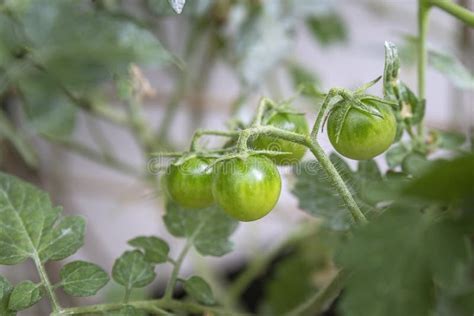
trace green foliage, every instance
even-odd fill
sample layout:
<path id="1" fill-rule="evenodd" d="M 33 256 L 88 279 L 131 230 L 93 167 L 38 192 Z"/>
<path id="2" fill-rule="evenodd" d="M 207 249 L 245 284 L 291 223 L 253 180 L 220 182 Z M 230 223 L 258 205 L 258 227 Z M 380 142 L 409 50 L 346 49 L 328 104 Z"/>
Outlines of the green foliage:
<path id="1" fill-rule="evenodd" d="M 218 256 L 222 256 L 231 251 L 233 247 L 232 243 L 229 239 L 232 234 L 238 226 L 237 221 L 232 219 L 216 206 L 213 206 L 205 209 L 191 210 L 182 208 L 172 202 L 168 202 L 166 206 L 167 211 L 163 218 L 165 224 L 170 233 L 174 236 L 188 238 L 193 244 L 198 252 L 203 255 Z"/>
<path id="2" fill-rule="evenodd" d="M 9 281 L 2 276 L 0 276 L 0 315 L 8 316 L 12 316 L 16 314 L 16 313 L 8 308 L 8 305 L 13 288 Z"/>
<path id="3" fill-rule="evenodd" d="M 30 281 L 23 281 L 15 286 L 10 296 L 8 308 L 15 311 L 23 310 L 28 308 L 37 303 L 43 296 L 42 285 L 40 284 L 36 284 Z"/>
<path id="4" fill-rule="evenodd" d="M 317 161 L 306 161 L 294 168 L 294 173 L 298 177 L 292 192 L 298 199 L 300 208 L 304 211 L 313 216 L 320 217 L 324 220 L 324 224 L 336 230 L 344 230 L 348 228 L 352 221 L 348 213 L 340 196 L 334 194 L 333 184 Z M 371 160 L 360 162 L 358 171 L 352 171 L 346 162 L 336 154 L 331 154 L 330 159 L 336 168 L 360 202 L 367 208 L 365 211 L 373 210 L 368 201 L 364 201 L 362 196 L 357 196 L 360 187 L 366 186 L 368 182 L 377 181 L 381 179 L 380 172 L 375 162 Z"/>
<path id="5" fill-rule="evenodd" d="M 94 295 L 109 282 L 109 278 L 106 272 L 101 268 L 95 264 L 82 261 L 75 261 L 65 265 L 60 272 L 61 280 L 60 284 L 66 293 L 73 296 L 90 296 Z"/>
<path id="6" fill-rule="evenodd" d="M 432 165 L 424 174 L 410 184 L 402 186 L 399 190 L 398 202 L 368 224 L 354 230 L 352 239 L 343 246 L 339 259 L 339 264 L 351 272 L 344 294 L 341 308 L 345 315 L 432 315 L 433 308 L 440 296 L 457 294 L 451 304 L 459 303 L 461 309 L 472 308 L 463 304 L 461 298 L 471 291 L 468 282 L 472 260 L 466 239 L 473 232 L 472 203 L 458 204 L 465 199 L 471 199 L 474 192 L 474 157 L 470 155 L 449 161 L 442 161 Z M 446 205 L 457 206 L 461 205 L 461 213 L 445 208 Z M 423 207 L 426 211 L 420 212 Z"/>
<path id="7" fill-rule="evenodd" d="M 445 76 L 458 88 L 468 90 L 474 90 L 474 74 L 469 71 L 458 59 L 448 54 L 443 53 L 431 50 L 429 53 L 429 61 L 431 66 Z"/>
<path id="8" fill-rule="evenodd" d="M 163 240 L 157 237 L 153 236 L 140 236 L 128 241 L 128 244 L 137 248 L 143 249 L 146 258 L 149 262 L 157 264 L 166 262 L 168 260 L 169 250 L 170 250 L 168 244 Z"/>
<path id="9" fill-rule="evenodd" d="M 323 45 L 327 45 L 345 41 L 347 38 L 347 29 L 343 19 L 335 12 L 329 12 L 322 14 L 309 17 L 306 21 L 307 26 L 316 41 Z"/>
<path id="10" fill-rule="evenodd" d="M 0 210 L 0 218 L 3 228 L 0 232 L 0 241 L 2 245 L 2 251 L 0 255 L 0 264 L 17 264 L 29 258 L 45 262 L 51 260 L 59 260 L 74 254 L 83 244 L 85 222 L 81 217 L 71 216 L 59 218 L 61 209 L 52 206 L 47 194 L 24 182 L 6 174 L 0 173 L 0 205 L 4 206 Z"/>
<path id="11" fill-rule="evenodd" d="M 115 261 L 112 272 L 112 276 L 115 281 L 129 290 L 133 288 L 141 288 L 151 283 L 155 279 L 156 275 L 154 271 L 154 265 L 146 260 L 145 255 L 137 249 L 133 251 L 127 251 Z"/>
<path id="12" fill-rule="evenodd" d="M 184 281 L 184 289 L 186 292 L 188 294 L 197 301 L 206 305 L 211 305 L 215 304 L 215 300 L 210 286 L 205 280 L 198 276 L 192 276 L 192 277 Z"/>

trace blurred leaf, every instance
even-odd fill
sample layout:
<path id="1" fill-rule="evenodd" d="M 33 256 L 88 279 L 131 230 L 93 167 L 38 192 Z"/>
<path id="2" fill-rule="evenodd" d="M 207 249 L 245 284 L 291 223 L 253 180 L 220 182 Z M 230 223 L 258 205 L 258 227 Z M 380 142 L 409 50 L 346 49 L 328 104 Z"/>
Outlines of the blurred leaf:
<path id="1" fill-rule="evenodd" d="M 405 156 L 402 162 L 402 170 L 407 174 L 417 177 L 424 173 L 430 166 L 432 162 L 428 160 L 425 156 L 419 153 L 413 152 L 412 152 Z"/>
<path id="2" fill-rule="evenodd" d="M 229 36 L 231 40 L 230 51 L 237 63 L 241 79 L 246 86 L 255 87 L 261 85 L 265 80 L 267 75 L 274 70 L 276 65 L 286 56 L 291 49 L 293 42 L 291 34 L 291 20 L 283 14 L 285 9 L 283 3 L 279 2 L 273 2 L 265 4 L 260 11 L 249 9 L 243 9 L 237 5 L 234 10 L 239 10 L 239 21 L 236 27 L 238 30 L 234 36 Z M 242 10 L 247 10 L 243 18 Z"/>
<path id="3" fill-rule="evenodd" d="M 130 62 L 160 65 L 171 60 L 169 54 L 152 33 L 132 23 L 89 10 L 80 3 L 68 0 L 60 1 L 37 0 L 33 2 L 25 13 L 20 15 L 19 19 L 30 43 L 23 43 L 31 48 L 28 56 L 35 64 L 39 64 L 58 82 L 67 87 L 86 91 L 91 88 L 96 88 L 97 84 L 107 79 L 111 79 L 112 74 L 126 72 Z"/>
<path id="4" fill-rule="evenodd" d="M 13 288 L 12 286 L 7 279 L 0 275 L 0 315 L 5 316 L 13 316 L 17 314 L 15 312 L 8 309 L 8 304 Z"/>
<path id="5" fill-rule="evenodd" d="M 147 261 L 144 254 L 138 250 L 127 251 L 115 261 L 112 272 L 113 279 L 118 283 L 128 289 L 144 287 L 149 284 L 155 279 L 156 275 L 154 271 L 154 265 Z"/>
<path id="6" fill-rule="evenodd" d="M 426 217 L 412 209 L 392 209 L 354 233 L 354 237 L 342 250 L 340 260 L 343 267 L 353 272 L 347 283 L 341 306 L 344 315 L 361 315 L 368 316 L 431 315 L 431 309 L 434 302 L 432 277 L 430 267 L 434 261 L 429 255 L 429 249 L 437 250 L 441 258 L 453 264 L 458 260 L 457 253 L 453 253 L 450 248 L 441 248 L 436 244 L 430 243 L 430 236 L 438 232 L 437 227 L 432 227 Z M 461 236 L 456 234 L 452 236 L 443 235 L 449 242 L 458 243 Z M 432 234 L 429 229 L 434 229 Z"/>
<path id="7" fill-rule="evenodd" d="M 335 12 L 330 12 L 320 15 L 310 16 L 306 21 L 307 26 L 314 38 L 317 41 L 324 46 L 340 42 L 344 42 L 347 38 L 347 29 L 345 24 L 342 18 Z"/>
<path id="8" fill-rule="evenodd" d="M 238 222 L 231 218 L 215 205 L 208 208 L 196 210 L 185 209 L 172 202 L 168 202 L 166 206 L 166 214 L 162 217 L 169 232 L 176 237 L 184 237 L 190 239 L 199 253 L 203 255 L 218 256 L 222 256 L 231 251 L 233 247 L 233 243 L 229 239 L 238 226 Z"/>
<path id="9" fill-rule="evenodd" d="M 394 100 L 398 100 L 397 93 L 396 91 L 399 84 L 399 80 L 400 62 L 397 49 L 393 43 L 389 42 L 385 42 L 385 59 L 383 81 L 384 85 L 384 97 L 388 99 Z"/>
<path id="10" fill-rule="evenodd" d="M 27 118 L 32 126 L 38 133 L 58 137 L 66 137 L 70 136 L 74 129 L 77 109 L 57 86 L 51 84 L 46 77 L 36 73 L 29 78 L 20 82 L 20 89 L 25 98 L 24 106 Z"/>
<path id="11" fill-rule="evenodd" d="M 432 66 L 442 74 L 446 76 L 457 88 L 463 89 L 470 90 L 474 89 L 474 76 L 459 60 L 454 57 L 447 54 L 430 50 L 429 53 L 429 62 L 431 66 Z"/>
<path id="12" fill-rule="evenodd" d="M 153 236 L 140 236 L 128 241 L 128 244 L 135 247 L 143 249 L 146 258 L 149 262 L 158 264 L 159 263 L 167 262 L 170 249 L 167 243 L 163 240 L 157 237 Z"/>
<path id="13" fill-rule="evenodd" d="M 439 160 L 432 164 L 422 177 L 413 181 L 411 185 L 406 188 L 405 193 L 408 195 L 433 201 L 448 202 L 462 198 L 474 196 L 474 154 L 459 157 L 452 160 Z"/>
<path id="14" fill-rule="evenodd" d="M 443 149 L 455 151 L 459 150 L 461 147 L 466 141 L 466 135 L 463 134 L 458 132 L 448 131 L 434 130 L 436 131 L 432 131 L 435 133 L 435 137 L 437 137 L 438 147 Z"/>
<path id="15" fill-rule="evenodd" d="M 23 310 L 28 308 L 37 303 L 43 297 L 42 284 L 36 284 L 30 281 L 23 281 L 15 286 L 10 296 L 9 305 L 8 303 L 8 308 L 15 311 Z"/>
<path id="16" fill-rule="evenodd" d="M 399 142 L 391 147 L 385 154 L 385 158 L 387 162 L 389 168 L 394 168 L 400 165 L 406 156 L 410 152 L 410 148 L 405 143 L 401 142 Z"/>
<path id="17" fill-rule="evenodd" d="M 24 137 L 21 132 L 16 130 L 12 124 L 5 115 L 3 111 L 0 110 L 0 138 L 4 138 L 8 140 L 14 147 L 16 149 L 27 165 L 33 168 L 36 168 L 38 164 L 38 159 L 36 154 L 34 150 Z"/>
<path id="18" fill-rule="evenodd" d="M 168 0 L 171 6 L 176 13 L 179 14 L 181 13 L 183 9 L 186 2 L 186 0 Z"/>
<path id="19" fill-rule="evenodd" d="M 203 304 L 207 305 L 211 305 L 215 304 L 215 300 L 213 295 L 212 290 L 208 283 L 205 280 L 198 276 L 193 276 L 184 282 L 184 290 L 193 298 L 197 301 Z"/>
<path id="20" fill-rule="evenodd" d="M 300 89 L 300 87 L 306 85 L 310 85 L 318 88 L 314 88 L 319 91 L 320 81 L 318 77 L 314 73 L 310 71 L 306 68 L 296 63 L 292 62 L 287 65 L 287 68 L 291 78 L 294 89 Z"/>
<path id="21" fill-rule="evenodd" d="M 95 264 L 82 261 L 75 261 L 65 265 L 60 271 L 61 281 L 61 285 L 66 293 L 73 296 L 91 296 L 95 294 L 108 283 L 109 279 L 108 275 L 102 268 Z"/>
<path id="22" fill-rule="evenodd" d="M 81 217 L 73 216 L 59 218 L 62 208 L 56 208 L 52 206 L 48 195 L 31 185 L 7 174 L 0 173 L 0 221 L 3 225 L 0 231 L 0 241 L 2 248 L 0 255 L 0 264 L 14 265 L 22 262 L 28 258 L 32 258 L 38 261 L 59 260 L 73 254 L 83 244 L 84 221 Z"/>

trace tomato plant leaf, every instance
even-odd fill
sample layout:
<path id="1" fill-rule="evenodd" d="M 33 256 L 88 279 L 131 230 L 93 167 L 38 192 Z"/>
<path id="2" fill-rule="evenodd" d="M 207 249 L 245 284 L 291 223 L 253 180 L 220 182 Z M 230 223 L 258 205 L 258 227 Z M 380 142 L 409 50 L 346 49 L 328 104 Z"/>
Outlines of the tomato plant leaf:
<path id="1" fill-rule="evenodd" d="M 154 265 L 146 260 L 145 256 L 140 250 L 136 250 L 132 251 L 127 251 L 115 261 L 112 272 L 112 276 L 115 281 L 128 289 L 144 287 L 149 284 L 155 279 L 156 275 L 154 271 Z"/>
<path id="2" fill-rule="evenodd" d="M 319 88 L 321 83 L 319 78 L 311 71 L 295 62 L 291 62 L 287 64 L 287 70 L 289 74 L 292 81 L 293 86 L 295 89 L 299 89 L 303 86 L 313 86 L 315 90 L 319 92 L 320 90 Z"/>
<path id="3" fill-rule="evenodd" d="M 8 305 L 13 287 L 7 279 L 0 275 L 0 315 L 9 316 L 14 316 L 16 313 L 8 308 Z"/>
<path id="4" fill-rule="evenodd" d="M 341 198 L 335 194 L 332 184 L 325 174 L 325 172 L 317 161 L 306 161 L 294 167 L 294 174 L 298 177 L 292 192 L 298 199 L 300 209 L 313 216 L 324 218 L 324 224 L 334 229 L 339 230 L 347 229 L 350 224 L 350 219 L 347 211 Z M 347 170 L 343 164 L 339 164 L 337 168 L 339 172 L 347 174 Z"/>
<path id="5" fill-rule="evenodd" d="M 15 286 L 10 296 L 8 308 L 15 311 L 23 310 L 28 308 L 37 303 L 43 296 L 42 284 L 36 284 L 30 281 L 23 281 Z"/>
<path id="6" fill-rule="evenodd" d="M 18 152 L 28 166 L 35 168 L 38 164 L 38 159 L 36 153 L 30 144 L 24 136 L 23 133 L 16 129 L 15 128 L 2 111 L 0 111 L 0 137 L 8 140 Z"/>
<path id="7" fill-rule="evenodd" d="M 474 75 L 456 58 L 448 54 L 430 50 L 428 54 L 429 60 L 430 65 L 438 71 L 445 76 L 458 88 L 468 90 L 474 90 Z"/>
<path id="8" fill-rule="evenodd" d="M 19 89 L 24 97 L 23 105 L 29 125 L 40 134 L 51 135 L 58 137 L 65 137 L 70 136 L 74 129 L 77 109 L 57 86 L 53 85 L 50 81 L 39 73 L 30 74 L 29 78 L 22 80 L 19 85 Z"/>
<path id="9" fill-rule="evenodd" d="M 202 278 L 198 276 L 194 276 L 184 281 L 184 289 L 186 292 L 188 294 L 197 301 L 203 304 L 207 305 L 211 305 L 215 304 L 215 300 L 210 285 Z"/>
<path id="10" fill-rule="evenodd" d="M 404 159 L 408 154 L 411 150 L 408 145 L 402 142 L 399 142 L 391 147 L 385 154 L 385 158 L 387 162 L 389 168 L 394 168 L 400 165 Z"/>
<path id="11" fill-rule="evenodd" d="M 385 98 L 394 100 L 398 100 L 397 93 L 396 91 L 399 84 L 399 80 L 400 62 L 397 49 L 393 43 L 389 42 L 385 42 L 385 60 L 383 80 L 384 94 Z"/>
<path id="12" fill-rule="evenodd" d="M 60 284 L 66 293 L 72 296 L 91 296 L 95 294 L 108 283 L 109 279 L 108 275 L 102 268 L 95 264 L 83 261 L 75 261 L 65 265 L 60 272 L 61 280 Z"/>
<path id="13" fill-rule="evenodd" d="M 128 241 L 128 244 L 135 247 L 143 249 L 146 258 L 149 262 L 158 264 L 159 263 L 167 262 L 170 249 L 168 244 L 163 240 L 157 237 L 153 236 L 140 236 Z"/>
<path id="14" fill-rule="evenodd" d="M 463 134 L 458 132 L 452 131 L 448 131 L 434 130 L 433 132 L 435 135 L 438 146 L 438 147 L 443 149 L 455 151 L 459 151 L 461 147 L 466 141 L 466 135 Z"/>
<path id="15" fill-rule="evenodd" d="M 220 209 L 214 206 L 204 209 L 193 210 L 185 209 L 172 202 L 168 202 L 166 206 L 167 211 L 163 218 L 168 231 L 173 235 L 177 237 L 183 237 L 191 239 L 197 251 L 202 255 L 221 256 L 231 251 L 233 247 L 233 243 L 229 239 L 238 226 L 238 222 L 231 218 Z"/>
<path id="16" fill-rule="evenodd" d="M 17 264 L 29 258 L 39 261 L 58 260 L 73 254 L 83 243 L 85 224 L 81 217 L 73 216 L 59 218 L 62 209 L 53 207 L 48 195 L 31 185 L 7 174 L 0 173 L 0 226 L 0 243 L 2 247 L 0 254 L 0 264 Z"/>
<path id="17" fill-rule="evenodd" d="M 343 20 L 340 15 L 333 11 L 330 11 L 323 14 L 313 15 L 309 17 L 306 21 L 306 25 L 314 39 L 324 46 L 340 42 L 346 41 L 347 37 L 347 28 Z"/>

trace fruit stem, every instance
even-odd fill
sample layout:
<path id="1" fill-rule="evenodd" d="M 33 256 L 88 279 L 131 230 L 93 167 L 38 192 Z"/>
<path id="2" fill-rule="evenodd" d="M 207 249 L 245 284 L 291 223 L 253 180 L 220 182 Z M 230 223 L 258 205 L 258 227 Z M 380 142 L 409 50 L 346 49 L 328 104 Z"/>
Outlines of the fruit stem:
<path id="1" fill-rule="evenodd" d="M 427 49 L 426 45 L 428 29 L 429 25 L 429 16 L 430 6 L 427 0 L 418 0 L 418 35 L 419 39 L 418 44 L 418 97 L 423 101 L 426 97 L 426 77 L 427 55 Z M 424 126 L 422 120 L 418 125 L 417 131 L 419 136 L 423 139 L 424 131 Z"/>

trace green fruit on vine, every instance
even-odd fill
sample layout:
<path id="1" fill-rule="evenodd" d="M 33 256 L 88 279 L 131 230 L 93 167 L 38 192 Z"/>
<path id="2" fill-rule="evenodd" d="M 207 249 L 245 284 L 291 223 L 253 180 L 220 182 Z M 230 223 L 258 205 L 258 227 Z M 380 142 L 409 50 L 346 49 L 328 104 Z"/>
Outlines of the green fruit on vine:
<path id="1" fill-rule="evenodd" d="M 241 221 L 253 221 L 261 218 L 268 214 L 275 206 L 279 198 L 281 190 L 281 179 L 277 168 L 271 160 L 265 157 L 257 156 L 251 156 L 244 159 L 236 158 L 223 161 L 217 164 L 214 173 L 212 186 L 212 190 L 216 203 L 228 214 L 232 217 Z"/>
<path id="2" fill-rule="evenodd" d="M 211 159 L 195 157 L 187 160 L 178 165 L 172 163 L 168 168 L 165 177 L 165 183 L 166 189 L 170 198 L 182 207 L 195 209 L 208 207 L 214 203 L 212 192 L 212 168 L 209 167 L 213 160 Z"/>
<path id="3" fill-rule="evenodd" d="M 397 128 L 397 124 L 395 116 L 390 106 L 380 102 L 374 101 L 363 101 L 367 106 L 376 108 L 380 113 L 382 117 L 375 116 L 362 111 L 356 107 L 352 107 L 348 112 L 343 123 L 339 137 L 337 140 L 337 129 L 338 125 L 337 118 L 343 116 L 338 112 L 346 110 L 342 106 L 338 106 L 329 114 L 327 129 L 330 142 L 338 153 L 348 158 L 358 160 L 366 160 L 371 159 L 384 152 L 389 148 L 395 139 Z"/>
<path id="4" fill-rule="evenodd" d="M 298 163 L 303 157 L 306 152 L 307 147 L 296 143 L 265 135 L 259 135 L 252 143 L 252 147 L 258 150 L 269 150 L 274 151 L 289 152 L 289 154 L 271 156 L 270 158 L 279 165 L 286 165 Z M 266 124 L 288 131 L 306 135 L 309 133 L 309 128 L 304 115 L 287 113 L 277 113 L 269 118 Z"/>

